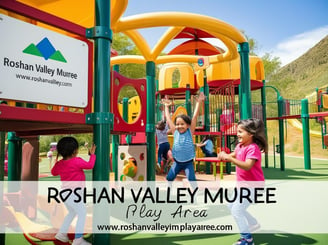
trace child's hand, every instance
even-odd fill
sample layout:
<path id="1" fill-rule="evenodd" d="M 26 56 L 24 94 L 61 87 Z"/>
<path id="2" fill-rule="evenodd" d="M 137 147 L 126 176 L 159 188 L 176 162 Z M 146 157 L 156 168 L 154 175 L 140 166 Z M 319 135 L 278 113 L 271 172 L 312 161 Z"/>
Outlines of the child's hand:
<path id="1" fill-rule="evenodd" d="M 203 92 L 201 92 L 198 97 L 197 101 L 200 102 L 205 101 L 206 97 Z"/>
<path id="2" fill-rule="evenodd" d="M 218 159 L 221 160 L 228 160 L 230 156 L 229 157 L 229 153 L 228 155 L 225 151 L 221 151 L 218 155 Z"/>
<path id="3" fill-rule="evenodd" d="M 168 99 L 162 99 L 161 102 L 163 104 L 166 106 L 169 106 L 173 103 Z"/>
<path id="4" fill-rule="evenodd" d="M 95 154 L 96 146 L 97 145 L 93 144 L 92 145 L 89 151 L 89 154 Z"/>

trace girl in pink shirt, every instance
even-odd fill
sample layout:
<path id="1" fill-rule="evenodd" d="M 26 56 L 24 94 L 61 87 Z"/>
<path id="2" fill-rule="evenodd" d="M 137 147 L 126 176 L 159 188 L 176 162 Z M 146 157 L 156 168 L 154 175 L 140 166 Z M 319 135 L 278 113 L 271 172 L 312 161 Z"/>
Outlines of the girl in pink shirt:
<path id="1" fill-rule="evenodd" d="M 51 171 L 52 175 L 56 176 L 59 175 L 63 183 L 62 188 L 64 189 L 69 188 L 80 187 L 84 187 L 85 183 L 85 178 L 84 169 L 92 169 L 94 166 L 96 158 L 95 153 L 96 146 L 93 144 L 89 152 L 90 152 L 90 158 L 88 162 L 79 157 L 77 157 L 79 145 L 76 139 L 72 137 L 64 137 L 60 139 L 57 145 L 57 149 L 58 155 L 61 155 L 63 157 L 60 161 L 57 161 Z M 67 234 L 69 228 L 71 223 L 76 215 L 78 216 L 76 225 L 75 238 L 72 244 L 75 245 L 84 245 L 91 244 L 83 239 L 83 234 L 85 222 L 86 214 L 86 208 L 83 202 L 74 202 L 74 197 L 70 196 L 65 202 L 68 212 L 65 218 L 63 223 L 55 237 L 56 239 L 66 243 L 69 241 Z"/>
<path id="2" fill-rule="evenodd" d="M 267 146 L 264 125 L 262 121 L 258 119 L 247 119 L 239 122 L 237 129 L 238 144 L 235 149 L 235 151 L 229 154 L 223 151 L 217 156 L 221 160 L 225 160 L 236 165 L 236 169 L 237 181 L 259 181 L 260 183 L 264 181 L 264 175 L 261 166 L 261 151 L 267 152 Z M 250 231 L 257 229 L 259 229 L 259 225 L 256 219 L 249 213 L 246 210 L 250 204 L 247 200 L 243 202 L 234 202 L 229 207 L 234 218 L 241 232 L 241 238 L 234 245 L 254 245 L 253 239 Z"/>

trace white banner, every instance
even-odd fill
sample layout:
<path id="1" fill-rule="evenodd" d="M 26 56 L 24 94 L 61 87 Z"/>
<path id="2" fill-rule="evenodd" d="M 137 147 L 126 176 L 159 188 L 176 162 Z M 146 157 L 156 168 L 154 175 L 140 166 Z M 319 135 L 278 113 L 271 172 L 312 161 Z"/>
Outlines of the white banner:
<path id="1" fill-rule="evenodd" d="M 32 24 L 27 23 L 5 15 L 0 14 L 0 31 L 2 34 L 0 40 L 0 98 L 5 99 L 59 105 L 83 108 L 87 106 L 88 80 L 88 47 L 87 43 Z"/>
<path id="2" fill-rule="evenodd" d="M 0 182 L 1 190 L 4 190 L 1 222 L 0 231 L 8 233 L 31 233 L 35 232 L 46 233 L 51 229 L 59 229 L 67 213 L 66 205 L 69 201 L 78 207 L 84 206 L 87 210 L 87 215 L 84 232 L 99 233 L 122 233 L 143 232 L 162 233 L 189 232 L 210 233 L 240 233 L 238 222 L 232 215 L 231 204 L 251 203 L 246 210 L 257 221 L 256 230 L 249 230 L 253 233 L 328 233 L 328 227 L 325 223 L 328 219 L 328 198 L 327 193 L 328 181 L 267 181 L 265 185 L 251 184 L 236 187 L 236 182 L 218 181 L 190 183 L 187 181 L 170 183 L 166 182 L 88 182 L 84 183 L 74 182 L 63 183 L 59 181 L 23 182 Z M 32 225 L 26 226 L 27 221 Z"/>

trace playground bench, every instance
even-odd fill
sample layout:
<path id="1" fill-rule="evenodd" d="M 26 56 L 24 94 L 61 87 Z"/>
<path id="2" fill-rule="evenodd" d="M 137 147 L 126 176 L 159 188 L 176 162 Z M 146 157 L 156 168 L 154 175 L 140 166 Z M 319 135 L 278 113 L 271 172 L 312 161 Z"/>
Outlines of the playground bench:
<path id="1" fill-rule="evenodd" d="M 212 162 L 216 164 L 213 164 L 213 173 L 215 180 L 216 178 L 216 167 L 217 163 L 219 163 L 220 173 L 220 179 L 223 179 L 223 167 L 226 161 L 224 160 L 220 160 L 216 157 L 196 157 L 195 160 L 196 163 L 197 161 L 199 165 L 201 161 L 206 162 Z"/>

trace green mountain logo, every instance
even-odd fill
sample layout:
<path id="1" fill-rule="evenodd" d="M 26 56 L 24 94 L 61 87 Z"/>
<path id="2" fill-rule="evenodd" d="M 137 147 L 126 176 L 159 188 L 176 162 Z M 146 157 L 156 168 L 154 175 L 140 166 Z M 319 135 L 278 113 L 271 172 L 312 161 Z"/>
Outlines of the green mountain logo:
<path id="1" fill-rule="evenodd" d="M 66 59 L 64 57 L 60 51 L 55 49 L 53 45 L 51 43 L 48 38 L 44 38 L 37 44 L 36 45 L 32 43 L 27 47 L 23 50 L 23 54 L 24 53 L 37 56 L 42 57 L 46 60 L 50 59 L 55 60 L 61 62 L 67 63 Z"/>

